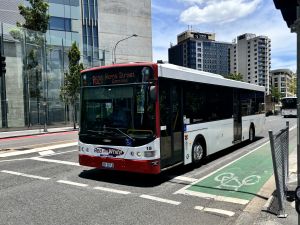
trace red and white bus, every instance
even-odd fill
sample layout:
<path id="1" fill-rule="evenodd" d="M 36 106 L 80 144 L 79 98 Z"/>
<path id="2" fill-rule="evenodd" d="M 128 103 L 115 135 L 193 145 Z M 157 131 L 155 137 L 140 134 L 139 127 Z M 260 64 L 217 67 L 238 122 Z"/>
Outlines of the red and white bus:
<path id="1" fill-rule="evenodd" d="M 264 105 L 264 87 L 227 79 L 219 75 L 168 64 L 144 63 L 128 63 L 94 68 L 82 71 L 81 78 L 81 113 L 79 139 L 79 164 L 86 166 L 123 171 L 152 174 L 157 174 L 166 169 L 181 164 L 199 164 L 207 156 L 245 140 L 253 141 L 255 137 L 263 128 L 265 122 Z"/>

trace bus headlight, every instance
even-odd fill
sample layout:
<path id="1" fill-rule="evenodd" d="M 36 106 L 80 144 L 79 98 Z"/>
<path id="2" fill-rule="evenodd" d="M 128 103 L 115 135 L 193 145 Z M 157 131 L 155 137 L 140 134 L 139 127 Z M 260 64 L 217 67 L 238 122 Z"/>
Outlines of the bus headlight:
<path id="1" fill-rule="evenodd" d="M 154 157 L 155 155 L 155 151 L 145 151 L 144 153 L 144 157 Z"/>

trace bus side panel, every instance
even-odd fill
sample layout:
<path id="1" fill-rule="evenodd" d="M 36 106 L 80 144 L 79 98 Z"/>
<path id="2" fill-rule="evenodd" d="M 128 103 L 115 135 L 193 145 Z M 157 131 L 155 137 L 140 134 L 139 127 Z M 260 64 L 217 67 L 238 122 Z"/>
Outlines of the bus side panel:
<path id="1" fill-rule="evenodd" d="M 255 135 L 258 135 L 262 133 L 265 123 L 265 115 L 263 114 L 258 114 L 256 115 L 246 116 L 242 118 L 242 123 L 243 129 L 242 133 L 243 139 L 241 140 L 248 140 L 249 138 L 249 132 L 251 123 L 253 123 L 255 128 Z"/>
<path id="2" fill-rule="evenodd" d="M 234 123 L 233 119 L 225 119 L 227 120 L 222 120 L 209 123 L 209 127 L 208 131 L 209 141 L 207 141 L 207 155 L 210 155 L 215 153 L 221 150 L 229 147 L 233 145 L 233 141 L 234 137 L 233 138 L 234 132 L 233 130 L 234 126 L 233 122 Z"/>
<path id="3" fill-rule="evenodd" d="M 192 150 L 193 144 L 195 140 L 198 135 L 202 135 L 204 137 L 206 144 L 206 155 L 210 155 L 220 150 L 224 149 L 233 145 L 232 140 L 233 142 L 233 119 L 224 120 L 204 123 L 188 125 L 186 125 L 186 131 L 184 134 L 184 152 L 185 156 L 184 159 L 184 164 L 188 164 L 192 162 Z"/>

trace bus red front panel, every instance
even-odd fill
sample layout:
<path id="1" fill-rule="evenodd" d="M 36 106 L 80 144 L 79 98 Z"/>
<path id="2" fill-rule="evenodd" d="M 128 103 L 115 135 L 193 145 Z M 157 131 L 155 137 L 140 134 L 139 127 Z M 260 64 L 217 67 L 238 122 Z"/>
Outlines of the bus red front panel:
<path id="1" fill-rule="evenodd" d="M 160 169 L 160 161 L 159 159 L 153 160 L 137 160 L 114 158 L 105 158 L 87 155 L 79 154 L 79 164 L 85 166 L 93 167 L 103 169 L 108 169 L 120 171 L 125 171 L 138 173 L 151 174 L 158 174 L 161 172 Z M 111 166 L 106 166 L 108 165 L 112 165 L 110 169 L 109 167 Z"/>

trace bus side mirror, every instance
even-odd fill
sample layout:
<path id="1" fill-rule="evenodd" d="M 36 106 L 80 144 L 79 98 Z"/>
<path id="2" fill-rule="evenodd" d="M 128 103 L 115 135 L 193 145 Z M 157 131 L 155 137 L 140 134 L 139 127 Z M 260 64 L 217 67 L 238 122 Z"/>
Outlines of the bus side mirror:
<path id="1" fill-rule="evenodd" d="M 152 101 L 152 103 L 156 101 L 156 90 L 155 86 L 150 86 L 149 89 L 149 99 L 151 103 Z"/>

